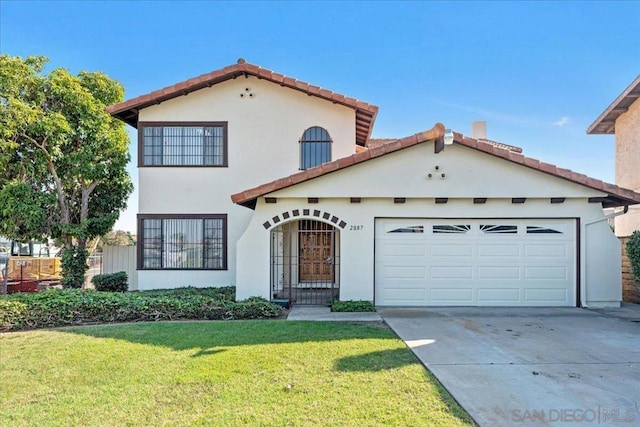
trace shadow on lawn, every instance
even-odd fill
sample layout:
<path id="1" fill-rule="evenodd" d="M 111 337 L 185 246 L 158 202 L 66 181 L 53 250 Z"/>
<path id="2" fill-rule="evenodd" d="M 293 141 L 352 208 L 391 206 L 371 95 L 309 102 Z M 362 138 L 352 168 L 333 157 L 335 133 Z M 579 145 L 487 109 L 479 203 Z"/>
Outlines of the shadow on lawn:
<path id="1" fill-rule="evenodd" d="M 359 355 L 346 357 L 339 359 L 335 365 L 337 371 L 358 372 L 375 372 L 392 369 L 414 364 L 419 364 L 414 355 L 406 348 L 391 349 L 367 353 Z"/>
<path id="2" fill-rule="evenodd" d="M 169 348 L 178 351 L 197 350 L 193 357 L 202 356 L 224 351 L 224 347 L 268 344 L 317 342 L 362 339 L 385 339 L 398 340 L 397 336 L 388 329 L 373 325 L 344 322 L 309 322 L 257 320 L 253 321 L 205 322 L 172 322 L 142 323 L 73 327 L 66 327 L 57 331 L 64 333 L 73 333 L 98 338 L 106 338 L 126 341 L 132 343 Z"/>

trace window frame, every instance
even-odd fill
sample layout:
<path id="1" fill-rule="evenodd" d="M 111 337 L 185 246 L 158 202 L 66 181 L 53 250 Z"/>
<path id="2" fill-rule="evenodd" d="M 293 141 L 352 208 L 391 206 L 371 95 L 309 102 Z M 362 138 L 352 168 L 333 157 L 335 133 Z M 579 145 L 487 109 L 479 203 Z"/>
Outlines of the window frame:
<path id="1" fill-rule="evenodd" d="M 228 121 L 223 121 L 142 121 L 138 123 L 138 168 L 154 167 L 175 168 L 213 168 L 228 167 Z M 208 126 L 213 127 L 222 127 L 223 137 L 222 143 L 223 155 L 223 160 L 222 164 L 216 165 L 155 165 L 150 165 L 144 164 L 144 127 L 199 127 L 204 127 Z"/>
<path id="2" fill-rule="evenodd" d="M 333 158 L 332 148 L 333 140 L 330 135 L 327 129 L 321 126 L 315 125 L 307 128 L 304 131 L 298 142 L 299 142 L 299 170 L 306 170 L 311 169 L 315 167 L 321 166 L 322 164 L 331 162 Z M 305 144 L 311 145 L 312 144 L 320 144 L 323 143 L 327 145 L 328 160 L 320 163 L 314 166 L 303 167 L 304 157 L 305 159 L 304 152 Z M 322 130 L 326 135 L 328 139 L 326 140 L 305 140 L 305 136 L 307 132 L 314 128 L 318 128 Z"/>
<path id="3" fill-rule="evenodd" d="M 228 214 L 137 214 L 137 231 L 138 241 L 136 249 L 137 254 L 136 259 L 136 269 L 144 271 L 228 271 Z M 222 238 L 223 242 L 222 257 L 222 268 L 166 268 L 162 267 L 158 268 L 144 267 L 144 262 L 143 258 L 144 250 L 144 236 L 143 221 L 146 220 L 202 220 L 204 229 L 204 220 L 209 219 L 222 219 Z M 163 242 L 161 242 L 160 247 L 163 248 Z"/>

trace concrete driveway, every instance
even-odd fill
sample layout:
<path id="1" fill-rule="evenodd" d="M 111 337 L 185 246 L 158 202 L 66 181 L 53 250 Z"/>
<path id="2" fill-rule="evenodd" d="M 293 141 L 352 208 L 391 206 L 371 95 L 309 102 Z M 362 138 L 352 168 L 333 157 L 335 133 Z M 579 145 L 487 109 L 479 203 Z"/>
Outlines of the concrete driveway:
<path id="1" fill-rule="evenodd" d="M 598 312 L 575 308 L 379 308 L 378 312 L 392 329 L 402 338 L 417 356 L 481 426 L 556 425 L 640 425 L 640 306 L 628 305 L 623 309 Z"/>

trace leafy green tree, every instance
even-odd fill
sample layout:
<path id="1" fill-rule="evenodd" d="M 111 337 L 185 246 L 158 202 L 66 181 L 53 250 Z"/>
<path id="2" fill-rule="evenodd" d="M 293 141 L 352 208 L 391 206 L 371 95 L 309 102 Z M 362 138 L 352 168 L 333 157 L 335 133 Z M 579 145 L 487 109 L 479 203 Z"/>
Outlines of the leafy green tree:
<path id="1" fill-rule="evenodd" d="M 0 234 L 14 240 L 44 239 L 50 237 L 63 242 L 64 248 L 62 263 L 63 283 L 66 287 L 82 287 L 87 266 L 87 241 L 110 231 L 132 190 L 132 183 L 125 168 L 129 160 L 128 147 L 129 138 L 122 122 L 114 119 L 105 111 L 105 107 L 123 100 L 124 90 L 121 84 L 100 72 L 81 72 L 74 76 L 64 68 L 57 68 L 48 73 L 43 70 L 48 60 L 41 56 L 23 58 L 0 55 Z"/>

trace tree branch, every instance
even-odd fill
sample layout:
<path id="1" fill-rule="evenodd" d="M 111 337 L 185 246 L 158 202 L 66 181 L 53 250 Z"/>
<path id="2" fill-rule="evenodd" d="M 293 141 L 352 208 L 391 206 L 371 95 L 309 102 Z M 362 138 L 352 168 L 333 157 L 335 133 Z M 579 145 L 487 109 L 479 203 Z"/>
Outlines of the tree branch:
<path id="1" fill-rule="evenodd" d="M 89 202 L 89 198 L 91 194 L 99 183 L 99 181 L 93 181 L 88 187 L 83 184 L 82 187 L 82 199 L 81 210 L 80 214 L 81 218 L 80 217 L 81 222 L 88 218 Z"/>
<path id="2" fill-rule="evenodd" d="M 47 159 L 47 168 L 52 175 L 56 186 L 56 192 L 61 212 L 61 223 L 67 226 L 70 222 L 68 207 L 65 198 L 62 183 L 58 175 L 51 156 L 45 146 L 47 140 L 46 136 L 42 143 L 38 143 L 35 139 L 26 134 L 22 133 L 20 135 L 32 143 L 44 153 Z"/>

